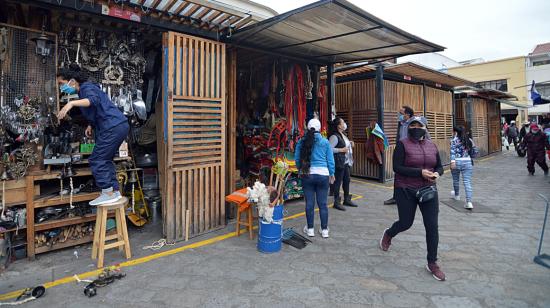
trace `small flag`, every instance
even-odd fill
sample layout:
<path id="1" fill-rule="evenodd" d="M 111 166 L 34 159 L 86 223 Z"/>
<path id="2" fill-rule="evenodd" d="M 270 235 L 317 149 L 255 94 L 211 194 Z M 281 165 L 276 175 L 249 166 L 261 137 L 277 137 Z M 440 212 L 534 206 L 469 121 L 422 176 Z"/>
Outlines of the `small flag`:
<path id="1" fill-rule="evenodd" d="M 533 79 L 530 93 L 531 91 L 531 99 L 533 102 L 534 107 L 536 105 L 549 104 L 550 102 L 550 100 L 543 98 L 537 91 L 535 86 L 535 82 Z"/>

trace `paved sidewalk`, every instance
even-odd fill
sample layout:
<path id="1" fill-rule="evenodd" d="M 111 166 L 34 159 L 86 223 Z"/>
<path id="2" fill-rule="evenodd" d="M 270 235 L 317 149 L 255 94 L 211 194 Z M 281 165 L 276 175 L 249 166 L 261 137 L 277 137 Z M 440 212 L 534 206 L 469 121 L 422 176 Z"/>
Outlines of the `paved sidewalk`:
<path id="1" fill-rule="evenodd" d="M 281 253 L 269 255 L 257 253 L 254 241 L 250 241 L 245 235 L 124 269 L 127 277 L 99 290 L 96 297 L 89 299 L 82 294 L 82 286 L 71 283 L 48 289 L 45 297 L 27 305 L 30 307 L 297 307 L 550 307 L 550 270 L 534 264 L 532 260 L 536 252 L 545 206 L 537 197 L 538 192 L 550 195 L 550 185 L 538 170 L 535 177 L 526 176 L 525 161 L 511 152 L 476 163 L 474 174 L 474 199 L 498 212 L 493 214 L 459 212 L 440 203 L 440 263 L 447 276 L 447 282 L 437 282 L 425 271 L 426 246 L 421 216 L 418 211 L 414 226 L 408 231 L 396 237 L 389 252 L 383 252 L 377 247 L 381 232 L 397 218 L 396 207 L 381 205 L 391 194 L 391 188 L 358 180 L 353 181 L 353 191 L 364 198 L 357 200 L 361 207 L 343 212 L 330 209 L 331 238 L 323 239 L 317 234 L 313 244 L 300 251 L 285 245 Z M 449 199 L 451 187 L 451 175 L 446 172 L 439 185 L 441 199 Z M 301 231 L 306 217 L 285 221 L 285 225 Z M 550 232 L 547 236 L 545 252 L 550 253 Z M 303 202 L 293 202 L 288 207 L 303 208 Z M 0 281 L 0 292 L 13 291 L 4 289 L 6 281 Z"/>

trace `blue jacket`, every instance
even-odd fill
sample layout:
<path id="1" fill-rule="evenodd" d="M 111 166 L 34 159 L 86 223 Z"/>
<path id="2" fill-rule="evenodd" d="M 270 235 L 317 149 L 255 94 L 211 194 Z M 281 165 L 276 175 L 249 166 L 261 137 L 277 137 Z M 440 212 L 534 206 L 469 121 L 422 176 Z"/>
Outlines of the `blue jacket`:
<path id="1" fill-rule="evenodd" d="M 312 150 L 311 159 L 311 167 L 327 167 L 329 171 L 330 176 L 334 176 L 335 172 L 335 165 L 333 151 L 328 140 L 322 137 L 320 133 L 315 133 L 315 142 Z M 301 167 L 300 155 L 302 146 L 303 138 L 296 144 L 295 155 L 295 160 L 297 168 L 300 169 Z"/>
<path id="2" fill-rule="evenodd" d="M 82 99 L 87 98 L 90 102 L 90 107 L 79 107 L 83 115 L 90 123 L 93 127 L 99 131 L 106 130 L 117 126 L 122 123 L 126 122 L 127 120 L 123 113 L 114 105 L 108 97 L 96 84 L 89 82 L 85 82 L 80 85 L 79 93 L 79 98 Z"/>

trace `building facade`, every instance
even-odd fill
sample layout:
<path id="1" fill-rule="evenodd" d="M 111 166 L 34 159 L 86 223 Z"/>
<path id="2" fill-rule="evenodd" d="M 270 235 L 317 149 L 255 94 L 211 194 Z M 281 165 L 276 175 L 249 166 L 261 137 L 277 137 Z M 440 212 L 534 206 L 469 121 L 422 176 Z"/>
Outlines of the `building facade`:
<path id="1" fill-rule="evenodd" d="M 521 56 L 509 58 L 449 68 L 447 73 L 463 78 L 474 81 L 480 87 L 497 90 L 510 93 L 518 98 L 517 106 L 526 106 L 523 108 L 501 104 L 502 116 L 508 121 L 514 120 L 523 122 L 528 120 L 528 107 L 532 104 L 528 95 L 524 87 L 527 83 L 526 76 L 526 57 Z"/>
<path id="2" fill-rule="evenodd" d="M 526 84 L 530 84 L 534 81 L 536 84 L 536 91 L 542 96 L 546 98 L 550 97 L 550 43 L 538 44 L 526 58 Z M 542 105 L 535 106 L 529 109 L 529 115 L 532 120 L 536 120 L 537 117 L 544 117 L 550 114 L 550 104 Z M 523 89 L 527 96 L 530 97 L 530 93 L 531 85 Z"/>

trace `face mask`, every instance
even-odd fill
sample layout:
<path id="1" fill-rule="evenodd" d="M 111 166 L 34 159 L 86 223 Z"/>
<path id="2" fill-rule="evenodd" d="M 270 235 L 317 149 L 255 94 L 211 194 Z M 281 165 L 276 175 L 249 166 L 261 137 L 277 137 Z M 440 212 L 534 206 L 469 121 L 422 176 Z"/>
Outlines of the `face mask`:
<path id="1" fill-rule="evenodd" d="M 343 131 L 346 131 L 348 128 L 347 124 L 344 122 L 343 125 Z"/>
<path id="2" fill-rule="evenodd" d="M 70 81 L 60 86 L 60 91 L 69 95 L 72 95 L 77 93 L 77 90 L 73 87 L 69 85 Z"/>
<path id="3" fill-rule="evenodd" d="M 419 140 L 423 138 L 425 136 L 426 132 L 426 130 L 422 128 L 412 128 L 408 129 L 409 136 L 415 140 Z"/>
<path id="4" fill-rule="evenodd" d="M 403 122 L 405 120 L 405 116 L 404 115 L 399 113 L 398 116 L 398 121 Z"/>

